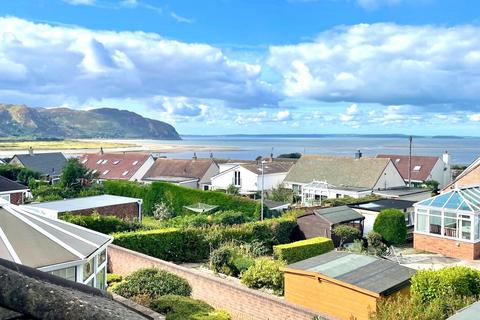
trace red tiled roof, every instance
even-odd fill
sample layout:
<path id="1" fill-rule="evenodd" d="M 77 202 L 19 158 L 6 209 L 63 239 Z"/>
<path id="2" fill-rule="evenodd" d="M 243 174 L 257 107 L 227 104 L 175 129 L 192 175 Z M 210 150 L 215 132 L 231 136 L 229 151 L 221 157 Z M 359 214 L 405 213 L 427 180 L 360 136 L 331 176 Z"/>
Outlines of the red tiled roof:
<path id="1" fill-rule="evenodd" d="M 159 177 L 182 177 L 191 178 L 202 179 L 203 177 L 214 161 L 211 159 L 176 159 L 158 158 L 153 165 L 144 176 L 145 179 Z"/>
<path id="2" fill-rule="evenodd" d="M 96 170 L 99 174 L 99 179 L 116 180 L 128 180 L 139 170 L 149 157 L 147 154 L 133 153 L 103 153 L 105 154 L 98 153 L 96 154 L 85 154 L 80 157 L 80 162 L 90 170 Z"/>
<path id="3" fill-rule="evenodd" d="M 439 159 L 439 157 L 427 156 L 411 156 L 411 181 L 424 181 L 428 180 L 432 170 Z M 404 180 L 408 180 L 409 164 L 409 155 L 395 155 L 381 154 L 376 156 L 379 158 L 390 158 L 391 160 L 397 168 Z"/>

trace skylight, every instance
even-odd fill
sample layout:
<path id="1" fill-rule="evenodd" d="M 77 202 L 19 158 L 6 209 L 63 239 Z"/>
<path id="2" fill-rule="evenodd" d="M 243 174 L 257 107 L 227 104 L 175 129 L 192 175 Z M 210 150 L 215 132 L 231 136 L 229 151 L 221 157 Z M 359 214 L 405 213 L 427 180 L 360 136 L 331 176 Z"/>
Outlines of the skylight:
<path id="1" fill-rule="evenodd" d="M 103 172 L 103 176 L 104 175 L 108 174 L 110 170 L 106 170 Z"/>
<path id="2" fill-rule="evenodd" d="M 134 165 L 138 164 L 139 161 L 135 161 L 131 164 Z"/>
<path id="3" fill-rule="evenodd" d="M 103 159 L 102 164 L 106 164 L 108 161 L 109 160 L 104 160 Z"/>
<path id="4" fill-rule="evenodd" d="M 116 160 L 112 162 L 114 164 L 112 165 L 116 165 L 121 161 L 118 160 Z"/>
<path id="5" fill-rule="evenodd" d="M 413 171 L 418 171 L 416 172 L 420 171 L 422 166 L 420 165 L 416 165 L 415 167 L 414 165 Z"/>
<path id="6" fill-rule="evenodd" d="M 80 163 L 84 164 L 89 160 L 87 159 L 85 159 Z"/>
<path id="7" fill-rule="evenodd" d="M 126 172 L 125 170 L 122 174 L 122 176 L 125 176 L 129 173 L 128 169 Z"/>
<path id="8" fill-rule="evenodd" d="M 96 162 L 98 164 L 99 164 L 104 160 L 101 159 Z"/>

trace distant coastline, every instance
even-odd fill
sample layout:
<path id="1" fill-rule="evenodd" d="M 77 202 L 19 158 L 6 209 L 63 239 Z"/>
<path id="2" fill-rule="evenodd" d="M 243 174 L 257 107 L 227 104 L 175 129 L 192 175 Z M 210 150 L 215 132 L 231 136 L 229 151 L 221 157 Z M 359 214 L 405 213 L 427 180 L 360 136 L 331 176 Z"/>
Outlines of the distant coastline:
<path id="1" fill-rule="evenodd" d="M 179 134 L 183 138 L 219 138 L 240 137 L 253 138 L 257 137 L 262 138 L 343 138 L 349 138 L 407 138 L 411 135 L 401 134 L 303 134 L 298 134 L 218 134 L 206 135 L 184 134 Z M 444 139 L 457 139 L 480 138 L 473 136 L 465 136 L 443 135 L 436 135 L 432 136 L 422 135 L 412 135 L 413 138 L 417 138 Z"/>

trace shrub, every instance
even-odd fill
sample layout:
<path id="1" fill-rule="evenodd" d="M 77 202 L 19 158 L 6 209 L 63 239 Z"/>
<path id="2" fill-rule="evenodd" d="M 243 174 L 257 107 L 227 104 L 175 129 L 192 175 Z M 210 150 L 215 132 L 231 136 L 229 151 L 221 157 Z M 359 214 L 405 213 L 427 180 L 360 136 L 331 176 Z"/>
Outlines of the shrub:
<path id="1" fill-rule="evenodd" d="M 190 296 L 191 292 L 191 288 L 188 282 L 184 279 L 176 275 L 165 271 L 153 268 L 148 268 L 144 269 L 141 269 L 126 277 L 124 281 L 117 285 L 112 290 L 113 292 L 127 298 L 131 298 L 140 295 L 145 295 L 152 300 L 164 295 L 173 294 L 183 296 Z"/>
<path id="2" fill-rule="evenodd" d="M 214 222 L 218 224 L 225 225 L 232 225 L 241 224 L 247 222 L 247 217 L 241 212 L 230 210 L 229 211 L 225 211 L 219 212 L 214 216 Z"/>
<path id="3" fill-rule="evenodd" d="M 401 211 L 397 209 L 387 209 L 381 211 L 378 215 L 374 223 L 373 230 L 381 235 L 386 242 L 390 244 L 403 244 L 406 240 L 407 233 L 407 229 L 405 219 L 405 214 Z"/>
<path id="4" fill-rule="evenodd" d="M 375 194 L 371 194 L 364 197 L 359 198 L 355 198 L 347 196 L 343 197 L 344 198 L 326 199 L 321 202 L 325 206 L 334 206 L 332 207 L 359 203 L 377 200 L 381 198 Z"/>
<path id="5" fill-rule="evenodd" d="M 123 220 L 115 216 L 103 216 L 95 213 L 89 216 L 77 215 L 67 213 L 59 216 L 59 218 L 65 221 L 91 229 L 101 233 L 108 234 L 119 232 L 130 231 L 139 229 L 142 226 L 138 223 L 126 220 Z"/>
<path id="6" fill-rule="evenodd" d="M 341 225 L 338 225 L 333 229 L 332 233 L 340 239 L 339 246 L 339 247 L 343 247 L 344 243 L 353 241 L 354 239 L 358 239 L 362 237 L 360 230 L 354 227 L 347 225 L 343 224 L 339 224 Z"/>
<path id="7" fill-rule="evenodd" d="M 287 244 L 277 245 L 273 248 L 275 258 L 287 262 L 288 264 L 303 260 L 315 256 L 328 252 L 334 249 L 333 241 L 329 238 L 317 237 L 311 239 L 299 241 Z"/>
<path id="8" fill-rule="evenodd" d="M 237 241 L 232 241 L 223 244 L 218 248 L 211 252 L 209 261 L 210 267 L 213 271 L 218 272 L 237 277 L 255 263 L 253 258 L 266 251 L 260 249 L 259 245 L 254 242 L 253 244 L 244 244 Z"/>
<path id="9" fill-rule="evenodd" d="M 202 301 L 193 299 L 192 298 L 175 295 L 167 295 L 160 297 L 151 302 L 150 307 L 153 310 L 159 313 L 166 315 L 166 320 L 229 320 L 230 318 L 228 314 L 222 311 L 215 311 L 213 307 Z"/>
<path id="10" fill-rule="evenodd" d="M 14 165 L 9 164 L 0 165 L 0 176 L 3 176 L 11 180 L 20 182 L 25 185 L 29 183 L 32 179 L 36 180 L 41 178 L 41 173 L 34 171 L 30 170 L 30 169 Z"/>
<path id="11" fill-rule="evenodd" d="M 446 268 L 438 270 L 422 270 L 417 272 L 412 278 L 412 283 L 411 287 L 412 297 L 422 303 L 426 303 L 438 298 L 443 298 L 450 295 L 465 296 L 478 296 L 480 293 L 480 271 L 468 267 L 458 266 L 456 267 Z"/>
<path id="12" fill-rule="evenodd" d="M 285 188 L 284 184 L 280 184 L 277 188 L 272 189 L 272 190 L 267 192 L 267 198 L 272 200 L 275 201 L 291 203 L 293 202 L 293 190 L 291 189 Z"/>
<path id="13" fill-rule="evenodd" d="M 231 260 L 232 256 L 232 253 L 229 247 L 221 247 L 216 249 L 211 252 L 209 261 L 210 267 L 213 271 L 222 273 L 229 274 L 229 270 L 226 270 L 230 260 Z"/>
<path id="14" fill-rule="evenodd" d="M 273 260 L 266 258 L 262 258 L 255 259 L 255 264 L 249 268 L 243 273 L 241 281 L 246 285 L 251 288 L 258 289 L 268 289 L 273 290 L 274 294 L 283 295 L 284 281 L 283 272 L 279 269 L 286 264 L 282 261 L 277 260 Z"/>
<path id="15" fill-rule="evenodd" d="M 367 251 L 371 254 L 378 256 L 384 256 L 386 253 L 388 248 L 387 247 L 383 242 L 382 236 L 378 233 L 374 231 L 370 231 L 367 235 L 367 244 L 368 246 Z"/>
<path id="16" fill-rule="evenodd" d="M 169 183 L 159 182 L 143 185 L 135 182 L 123 181 L 112 181 L 104 181 L 105 192 L 109 194 L 139 198 L 143 199 L 143 206 L 145 214 L 152 214 L 154 209 L 154 205 L 161 202 L 168 203 L 170 207 L 177 215 L 183 213 L 183 206 L 194 204 L 199 202 L 219 206 L 218 210 L 233 210 L 241 212 L 250 217 L 259 217 L 260 209 L 260 204 L 253 200 L 241 197 L 228 195 L 224 193 L 198 190 L 180 186 Z"/>
<path id="17" fill-rule="evenodd" d="M 123 277 L 121 275 L 112 273 L 107 273 L 107 282 L 108 286 L 113 285 L 111 284 L 120 283 L 123 279 Z"/>
<path id="18" fill-rule="evenodd" d="M 161 221 L 170 219 L 174 217 L 174 212 L 170 209 L 168 205 L 163 202 L 162 202 L 155 204 L 153 214 L 154 218 Z"/>

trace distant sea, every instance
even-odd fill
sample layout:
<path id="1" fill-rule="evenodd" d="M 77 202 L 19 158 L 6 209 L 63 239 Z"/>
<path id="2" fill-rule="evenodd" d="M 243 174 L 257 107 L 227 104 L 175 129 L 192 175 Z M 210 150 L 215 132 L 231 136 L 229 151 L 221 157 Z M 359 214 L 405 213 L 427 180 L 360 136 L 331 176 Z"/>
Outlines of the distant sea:
<path id="1" fill-rule="evenodd" d="M 254 159 L 260 155 L 266 156 L 273 152 L 275 156 L 284 153 L 298 152 L 308 154 L 319 154 L 337 156 L 354 156 L 355 151 L 360 150 L 366 156 L 375 156 L 382 153 L 393 154 L 408 154 L 409 143 L 408 136 L 398 135 L 229 135 L 225 136 L 182 136 L 182 141 L 154 141 L 160 144 L 206 146 L 228 147 L 235 148 L 235 151 L 213 151 L 215 158 L 246 159 Z M 441 156 L 444 151 L 448 151 L 451 156 L 452 164 L 469 164 L 480 156 L 480 137 L 417 137 L 413 136 L 413 155 L 424 155 Z M 168 157 L 185 158 L 192 158 L 193 152 L 168 153 L 162 154 Z M 197 157 L 208 157 L 211 152 L 197 152 Z"/>

